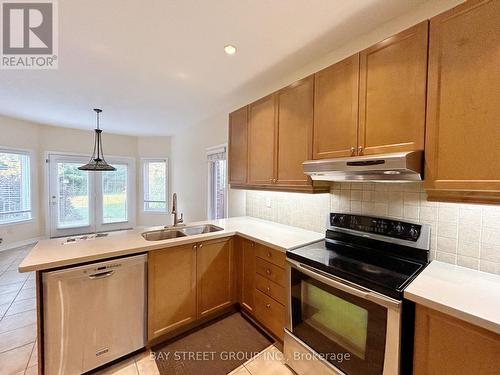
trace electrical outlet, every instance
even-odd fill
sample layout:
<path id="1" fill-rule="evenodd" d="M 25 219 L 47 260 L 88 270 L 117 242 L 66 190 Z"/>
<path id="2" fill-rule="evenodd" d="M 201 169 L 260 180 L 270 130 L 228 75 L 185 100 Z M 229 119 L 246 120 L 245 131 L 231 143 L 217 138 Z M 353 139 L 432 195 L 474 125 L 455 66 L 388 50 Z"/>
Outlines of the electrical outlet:
<path id="1" fill-rule="evenodd" d="M 271 200 L 268 196 L 266 199 L 266 206 L 267 208 L 271 208 Z"/>

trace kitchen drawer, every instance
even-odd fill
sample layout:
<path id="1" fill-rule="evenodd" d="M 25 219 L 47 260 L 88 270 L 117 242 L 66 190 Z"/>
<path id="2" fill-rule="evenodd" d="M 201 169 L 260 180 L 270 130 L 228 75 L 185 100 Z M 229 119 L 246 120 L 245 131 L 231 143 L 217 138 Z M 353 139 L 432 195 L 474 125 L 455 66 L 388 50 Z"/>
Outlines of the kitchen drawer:
<path id="1" fill-rule="evenodd" d="M 262 292 L 268 296 L 271 297 L 280 303 L 284 305 L 285 303 L 285 288 L 282 286 L 264 277 L 259 274 L 255 274 L 255 287 Z"/>
<path id="2" fill-rule="evenodd" d="M 256 288 L 255 293 L 255 318 L 281 340 L 283 340 L 285 320 L 285 307 L 260 291 Z"/>
<path id="3" fill-rule="evenodd" d="M 285 252 L 268 247 L 261 244 L 255 243 L 255 252 L 256 256 L 266 260 L 271 263 L 280 267 L 285 268 L 285 262 L 286 256 Z"/>
<path id="4" fill-rule="evenodd" d="M 256 273 L 261 275 L 270 280 L 284 287 L 285 285 L 285 270 L 273 264 L 258 257 L 256 257 Z"/>

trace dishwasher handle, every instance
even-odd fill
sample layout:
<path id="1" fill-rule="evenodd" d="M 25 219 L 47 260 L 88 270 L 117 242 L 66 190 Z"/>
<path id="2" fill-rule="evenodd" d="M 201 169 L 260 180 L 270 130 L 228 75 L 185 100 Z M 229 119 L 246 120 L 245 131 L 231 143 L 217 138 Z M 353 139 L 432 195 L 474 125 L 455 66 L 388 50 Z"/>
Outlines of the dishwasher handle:
<path id="1" fill-rule="evenodd" d="M 109 270 L 111 271 L 107 271 L 90 275 L 89 274 L 88 278 L 93 279 L 100 279 L 112 276 L 113 275 L 115 271 L 113 270 Z"/>

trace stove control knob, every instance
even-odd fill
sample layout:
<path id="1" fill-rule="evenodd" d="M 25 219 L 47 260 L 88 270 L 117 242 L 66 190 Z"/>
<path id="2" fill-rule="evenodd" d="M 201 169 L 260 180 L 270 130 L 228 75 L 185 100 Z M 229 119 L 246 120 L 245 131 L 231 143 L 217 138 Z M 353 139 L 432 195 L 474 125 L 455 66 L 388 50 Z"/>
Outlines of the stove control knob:
<path id="1" fill-rule="evenodd" d="M 409 233 L 410 235 L 413 239 L 417 239 L 419 235 L 418 230 L 414 227 L 412 226 L 410 229 Z"/>
<path id="2" fill-rule="evenodd" d="M 395 232 L 399 234 L 403 232 L 403 225 L 402 227 L 401 223 L 397 223 L 394 228 L 395 231 L 397 231 Z"/>

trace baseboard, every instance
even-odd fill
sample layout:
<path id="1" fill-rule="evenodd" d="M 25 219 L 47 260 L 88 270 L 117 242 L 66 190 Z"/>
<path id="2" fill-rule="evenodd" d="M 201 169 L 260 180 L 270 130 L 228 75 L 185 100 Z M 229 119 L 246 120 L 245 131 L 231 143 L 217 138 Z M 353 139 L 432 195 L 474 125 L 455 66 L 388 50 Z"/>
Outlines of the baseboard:
<path id="1" fill-rule="evenodd" d="M 28 239 L 26 240 L 9 243 L 2 245 L 0 245 L 0 252 L 28 245 L 33 244 L 45 238 L 46 237 L 36 237 L 34 238 Z"/>

